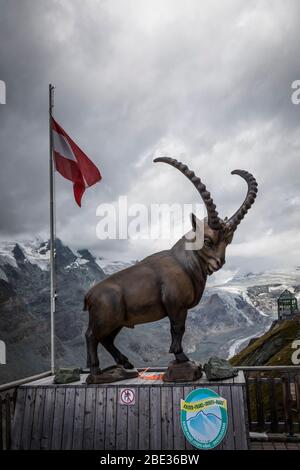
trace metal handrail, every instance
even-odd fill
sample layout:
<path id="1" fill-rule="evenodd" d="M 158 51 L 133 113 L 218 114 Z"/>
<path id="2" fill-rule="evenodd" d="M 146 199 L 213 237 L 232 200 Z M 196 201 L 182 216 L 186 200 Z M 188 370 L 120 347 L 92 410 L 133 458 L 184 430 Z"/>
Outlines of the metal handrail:
<path id="1" fill-rule="evenodd" d="M 47 371 L 47 372 L 42 373 L 32 376 L 15 381 L 1 385 L 0 386 L 0 392 L 6 391 L 19 386 L 26 383 L 41 379 L 52 375 L 51 371 Z"/>

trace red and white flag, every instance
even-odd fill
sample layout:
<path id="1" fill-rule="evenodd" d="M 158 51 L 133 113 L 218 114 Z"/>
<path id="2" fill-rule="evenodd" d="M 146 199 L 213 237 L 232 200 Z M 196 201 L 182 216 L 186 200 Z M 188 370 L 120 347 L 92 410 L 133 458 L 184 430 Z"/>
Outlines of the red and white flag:
<path id="1" fill-rule="evenodd" d="M 87 156 L 67 134 L 61 126 L 52 118 L 52 129 L 53 151 L 55 169 L 65 178 L 73 182 L 74 197 L 78 205 L 81 207 L 81 199 L 86 188 L 91 186 L 101 180 L 101 175 L 99 170 Z"/>

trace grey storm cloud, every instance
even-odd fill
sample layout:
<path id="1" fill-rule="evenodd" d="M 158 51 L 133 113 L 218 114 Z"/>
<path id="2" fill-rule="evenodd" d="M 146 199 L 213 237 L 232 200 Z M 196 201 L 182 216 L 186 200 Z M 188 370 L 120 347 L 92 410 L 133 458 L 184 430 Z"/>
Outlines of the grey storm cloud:
<path id="1" fill-rule="evenodd" d="M 100 203 L 116 202 L 120 195 L 127 195 L 131 201 L 148 205 L 152 202 L 198 202 L 199 196 L 189 182 L 171 167 L 151 163 L 155 155 L 169 155 L 184 161 L 201 177 L 212 193 L 220 214 L 230 216 L 242 202 L 246 188 L 244 182 L 229 172 L 236 168 L 246 169 L 255 175 L 259 183 L 259 195 L 255 204 L 240 227 L 228 252 L 228 269 L 257 270 L 298 264 L 300 252 L 298 244 L 300 196 L 299 191 L 300 107 L 291 103 L 291 83 L 300 77 L 300 64 L 298 59 L 300 3 L 296 0 L 276 1 L 233 0 L 200 2 L 196 0 L 126 0 L 122 1 L 70 0 L 0 0 L 0 77 L 7 85 L 7 104 L 0 106 L 1 171 L 0 176 L 1 206 L 1 239 L 48 237 L 48 82 L 56 85 L 54 115 L 58 121 L 101 169 L 103 181 L 85 192 L 82 210 L 74 204 L 71 183 L 56 175 L 57 235 L 73 247 L 87 247 L 104 256 L 139 257 L 159 247 L 159 243 L 145 242 L 98 240 L 94 232 L 97 224 L 96 208 Z"/>

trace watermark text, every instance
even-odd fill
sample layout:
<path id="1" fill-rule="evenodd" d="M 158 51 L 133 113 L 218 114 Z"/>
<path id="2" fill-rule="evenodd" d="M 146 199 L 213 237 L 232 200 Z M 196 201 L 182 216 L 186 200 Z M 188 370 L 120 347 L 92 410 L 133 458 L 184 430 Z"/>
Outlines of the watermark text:
<path id="1" fill-rule="evenodd" d="M 129 204 L 126 196 L 120 196 L 116 203 L 112 203 L 101 204 L 97 207 L 96 214 L 100 219 L 96 226 L 96 234 L 97 238 L 102 240 L 109 239 L 114 240 L 118 239 L 123 240 L 127 239 L 134 240 L 172 240 L 176 241 L 185 235 L 186 244 L 185 249 L 190 250 L 199 250 L 203 247 L 204 229 L 204 208 L 203 204 L 166 204 L 167 203 L 145 205 L 140 203 Z M 193 212 L 197 217 L 197 226 L 196 230 L 192 231 L 191 216 Z"/>
<path id="2" fill-rule="evenodd" d="M 0 80 L 0 104 L 6 104 L 6 83 L 2 80 Z"/>

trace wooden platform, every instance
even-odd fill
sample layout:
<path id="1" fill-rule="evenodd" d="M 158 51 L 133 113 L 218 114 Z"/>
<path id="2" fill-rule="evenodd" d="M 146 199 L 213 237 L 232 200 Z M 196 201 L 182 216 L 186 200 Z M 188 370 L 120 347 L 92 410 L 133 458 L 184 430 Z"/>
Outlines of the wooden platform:
<path id="1" fill-rule="evenodd" d="M 80 381 L 67 385 L 54 385 L 52 376 L 19 387 L 12 433 L 12 449 L 97 449 L 111 450 L 115 449 L 170 450 L 195 449 L 185 440 L 180 423 L 180 400 L 186 397 L 191 390 L 204 387 L 214 390 L 227 400 L 229 420 L 227 434 L 218 449 L 247 449 L 249 444 L 247 416 L 245 410 L 245 382 L 243 373 L 239 372 L 238 377 L 220 382 L 208 382 L 205 375 L 197 382 L 182 384 L 168 384 L 161 381 L 138 378 L 108 384 L 87 386 L 85 382 L 86 376 L 82 375 Z M 125 388 L 133 389 L 135 396 L 135 405 L 120 404 L 120 391 Z"/>

